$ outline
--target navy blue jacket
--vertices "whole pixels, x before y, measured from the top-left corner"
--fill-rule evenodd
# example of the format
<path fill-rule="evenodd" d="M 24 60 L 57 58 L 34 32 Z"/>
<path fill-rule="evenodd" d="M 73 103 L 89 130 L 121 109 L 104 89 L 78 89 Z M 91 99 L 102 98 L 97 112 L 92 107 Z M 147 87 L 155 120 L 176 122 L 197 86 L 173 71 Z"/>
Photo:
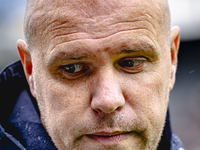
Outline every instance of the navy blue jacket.
<path fill-rule="evenodd" d="M 19 61 L 9 66 L 1 73 L 0 78 L 0 150 L 16 150 L 20 149 L 25 150 L 23 149 L 36 150 L 54 150 L 56 149 L 48 134 L 44 128 L 42 124 L 39 116 L 40 116 L 38 108 L 36 101 L 32 96 L 30 92 L 28 84 L 25 77 L 22 65 L 20 61 Z M 183 150 L 182 145 L 179 139 L 172 131 L 170 126 L 169 113 L 167 115 L 165 126 L 161 140 L 158 147 L 158 150 Z"/>

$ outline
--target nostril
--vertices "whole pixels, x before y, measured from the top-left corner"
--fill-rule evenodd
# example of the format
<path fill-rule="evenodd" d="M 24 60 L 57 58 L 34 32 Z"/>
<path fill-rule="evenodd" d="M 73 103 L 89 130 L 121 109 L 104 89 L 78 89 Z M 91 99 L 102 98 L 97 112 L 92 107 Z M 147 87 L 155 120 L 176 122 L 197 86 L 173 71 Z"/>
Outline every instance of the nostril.
<path fill-rule="evenodd" d="M 119 111 L 124 107 L 119 107 L 115 110 Z"/>

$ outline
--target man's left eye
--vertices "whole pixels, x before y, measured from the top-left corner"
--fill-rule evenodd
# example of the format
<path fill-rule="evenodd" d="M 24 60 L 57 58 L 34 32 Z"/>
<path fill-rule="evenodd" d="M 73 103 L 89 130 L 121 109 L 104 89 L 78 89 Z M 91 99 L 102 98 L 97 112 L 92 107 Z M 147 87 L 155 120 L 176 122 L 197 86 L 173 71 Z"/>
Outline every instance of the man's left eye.
<path fill-rule="evenodd" d="M 121 59 L 118 63 L 118 65 L 122 68 L 126 70 L 124 71 L 129 71 L 130 70 L 136 72 L 140 70 L 141 70 L 141 68 L 143 64 L 146 60 L 142 58 L 140 59 L 128 58 L 124 58 L 126 59 Z"/>

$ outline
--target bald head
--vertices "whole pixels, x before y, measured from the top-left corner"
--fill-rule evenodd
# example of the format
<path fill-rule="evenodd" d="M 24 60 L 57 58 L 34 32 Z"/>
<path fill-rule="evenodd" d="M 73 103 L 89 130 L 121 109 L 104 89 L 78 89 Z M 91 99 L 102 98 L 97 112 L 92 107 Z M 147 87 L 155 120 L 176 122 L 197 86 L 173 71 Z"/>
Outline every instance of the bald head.
<path fill-rule="evenodd" d="M 50 0 L 28 0 L 27 5 L 25 19 L 25 37 L 30 51 L 35 46 L 39 44 L 41 48 L 41 46 L 47 46 L 49 40 L 55 36 L 53 32 L 51 32 L 53 27 L 57 25 L 62 25 L 59 34 L 69 34 L 79 32 L 83 33 L 87 33 L 88 30 L 93 31 L 97 31 L 99 35 L 86 35 L 90 38 L 99 38 L 105 33 L 101 30 L 98 25 L 105 26 L 104 29 L 108 34 L 112 34 L 118 31 L 111 31 L 109 24 L 110 25 L 116 24 L 122 22 L 131 22 L 139 20 L 143 17 L 148 17 L 150 22 L 153 18 L 155 22 L 159 22 L 157 28 L 160 28 L 160 31 L 165 31 L 169 36 L 170 30 L 170 14 L 168 5 L 167 0 L 146 0 L 142 1 L 134 0 L 127 0 L 123 1 L 117 0 L 62 0 L 58 1 Z M 119 27 L 121 31 L 124 30 L 123 27 Z M 46 35 L 48 35 L 51 33 L 51 37 Z M 41 42 L 45 37 L 45 41 Z"/>

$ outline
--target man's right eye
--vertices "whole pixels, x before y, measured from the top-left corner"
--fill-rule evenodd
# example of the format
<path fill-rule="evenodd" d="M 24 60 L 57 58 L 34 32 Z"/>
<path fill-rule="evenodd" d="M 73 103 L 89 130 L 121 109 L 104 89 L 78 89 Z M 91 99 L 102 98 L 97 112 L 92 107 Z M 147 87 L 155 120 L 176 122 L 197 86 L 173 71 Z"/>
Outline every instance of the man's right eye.
<path fill-rule="evenodd" d="M 63 66 L 63 68 L 66 72 L 71 73 L 76 73 L 81 71 L 85 68 L 84 67 L 82 64 L 71 64 Z"/>
<path fill-rule="evenodd" d="M 70 64 L 62 66 L 61 67 L 62 70 L 65 76 L 66 75 L 72 77 L 76 77 L 80 75 L 85 73 L 89 68 L 87 65 L 81 63 L 78 63 L 74 64 Z"/>

